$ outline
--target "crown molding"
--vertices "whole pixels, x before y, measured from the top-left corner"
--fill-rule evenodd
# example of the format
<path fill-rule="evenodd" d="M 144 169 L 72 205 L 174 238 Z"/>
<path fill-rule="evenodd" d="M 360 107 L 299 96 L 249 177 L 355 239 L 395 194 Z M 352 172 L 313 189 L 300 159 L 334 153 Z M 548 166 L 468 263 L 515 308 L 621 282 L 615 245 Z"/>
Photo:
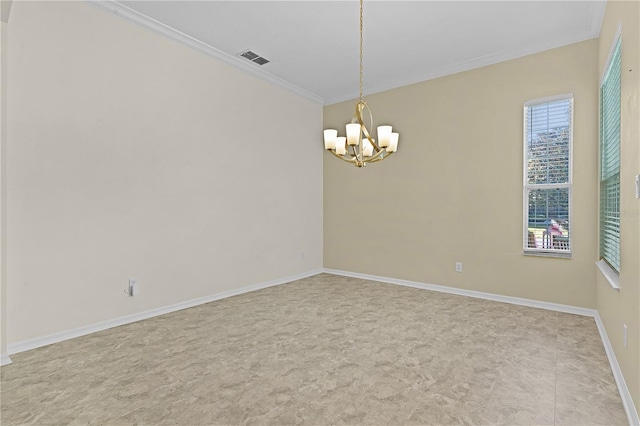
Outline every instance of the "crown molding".
<path fill-rule="evenodd" d="M 606 0 L 602 0 L 600 1 L 595 1 L 591 2 L 591 14 L 589 22 L 589 30 L 593 37 L 599 37 L 605 13 L 606 5 Z"/>
<path fill-rule="evenodd" d="M 315 103 L 323 104 L 325 100 L 321 97 L 260 69 L 258 65 L 246 62 L 232 55 L 226 53 L 147 16 L 113 0 L 82 0 L 87 4 L 143 28 L 172 40 L 216 59 L 284 89 L 294 93 Z"/>
<path fill-rule="evenodd" d="M 389 90 L 459 73 L 515 59 L 592 39 L 598 37 L 604 11 L 604 2 L 593 2 L 592 13 L 588 26 L 581 31 L 571 33 L 561 38 L 555 38 L 543 39 L 535 44 L 520 48 L 505 50 L 504 51 L 433 69 L 426 73 L 418 73 L 403 79 L 390 79 L 383 83 L 370 87 L 364 92 L 364 96 L 371 95 Z M 325 99 L 324 105 L 329 105 L 355 99 L 359 96 L 357 90 L 339 97 Z"/>

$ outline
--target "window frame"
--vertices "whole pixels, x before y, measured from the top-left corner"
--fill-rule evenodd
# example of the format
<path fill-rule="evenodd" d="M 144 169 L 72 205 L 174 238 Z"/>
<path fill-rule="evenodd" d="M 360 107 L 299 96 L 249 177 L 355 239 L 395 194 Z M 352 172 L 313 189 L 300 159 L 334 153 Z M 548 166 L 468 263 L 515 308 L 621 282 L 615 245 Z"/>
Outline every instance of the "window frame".
<path fill-rule="evenodd" d="M 574 93 L 563 94 L 533 99 L 526 101 L 523 106 L 523 236 L 522 240 L 523 254 L 527 255 L 551 257 L 566 258 L 572 258 L 573 246 L 573 151 L 574 125 Z M 533 106 L 567 99 L 570 103 L 570 130 L 568 160 L 568 183 L 546 184 L 528 184 L 528 149 L 527 132 L 528 128 L 527 115 L 527 109 Z M 532 248 L 528 246 L 529 206 L 529 201 L 528 192 L 533 189 L 555 189 L 558 188 L 564 188 L 568 189 L 568 218 L 569 226 L 568 239 L 569 249 L 539 248 Z"/>
<path fill-rule="evenodd" d="M 620 232 L 621 216 L 618 217 L 618 249 L 617 268 L 603 255 L 602 244 L 602 187 L 604 182 L 602 178 L 603 167 L 603 128 L 602 124 L 603 113 L 602 109 L 603 105 L 603 87 L 606 82 L 610 74 L 614 59 L 616 56 L 616 51 L 620 51 L 618 57 L 620 61 L 620 73 L 619 77 L 621 86 L 622 73 L 622 29 L 619 24 L 616 32 L 611 44 L 606 62 L 599 81 L 598 116 L 598 140 L 599 144 L 598 173 L 598 257 L 599 261 L 596 263 L 614 289 L 619 287 L 619 275 L 622 268 L 621 261 L 621 245 L 622 233 Z M 619 169 L 621 166 L 621 132 L 622 110 L 620 101 L 618 114 L 620 121 L 620 130 L 618 148 L 618 157 Z M 619 191 L 618 198 L 618 212 L 620 212 L 620 200 L 621 195 Z M 620 186 L 620 170 L 618 170 L 618 181 Z M 620 97 L 621 95 L 621 87 L 620 88 Z"/>

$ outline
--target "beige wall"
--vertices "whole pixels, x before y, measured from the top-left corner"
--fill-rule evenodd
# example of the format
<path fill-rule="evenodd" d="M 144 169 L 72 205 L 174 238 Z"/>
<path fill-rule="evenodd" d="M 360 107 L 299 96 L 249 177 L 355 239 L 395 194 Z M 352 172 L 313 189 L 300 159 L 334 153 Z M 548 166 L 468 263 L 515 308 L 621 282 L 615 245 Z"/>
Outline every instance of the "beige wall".
<path fill-rule="evenodd" d="M 597 179 L 597 43 L 596 39 L 365 97 L 373 112 L 377 124 L 387 122 L 400 132 L 399 152 L 383 162 L 359 170 L 324 153 L 324 267 L 589 308 L 595 308 L 594 253 L 596 249 L 597 192 L 594 186 Z M 574 124 L 573 259 L 565 259 L 524 256 L 522 252 L 523 218 L 523 104 L 526 100 L 573 92 L 575 101 Z M 351 118 L 354 101 L 324 107 L 324 126 L 342 129 Z M 454 272 L 455 261 L 463 262 L 463 273 Z"/>
<path fill-rule="evenodd" d="M 599 271 L 595 272 L 597 279 L 597 309 L 601 317 L 637 410 L 640 408 L 640 200 L 635 198 L 634 179 L 640 170 L 640 3 L 633 1 L 610 1 L 607 5 L 599 40 L 599 53 L 598 76 L 602 76 L 619 23 L 622 29 L 621 122 L 621 191 L 620 201 L 621 215 L 620 219 L 621 251 L 620 290 L 614 290 Z M 623 336 L 623 324 L 628 326 L 628 347 L 624 349 Z"/>
<path fill-rule="evenodd" d="M 8 344 L 250 285 L 322 268 L 322 150 L 320 143 L 322 107 L 195 51 L 78 2 L 18 2 L 13 5 L 9 26 L 8 171 Z M 141 295 L 131 298 L 124 293 L 129 277 L 139 278 Z"/>

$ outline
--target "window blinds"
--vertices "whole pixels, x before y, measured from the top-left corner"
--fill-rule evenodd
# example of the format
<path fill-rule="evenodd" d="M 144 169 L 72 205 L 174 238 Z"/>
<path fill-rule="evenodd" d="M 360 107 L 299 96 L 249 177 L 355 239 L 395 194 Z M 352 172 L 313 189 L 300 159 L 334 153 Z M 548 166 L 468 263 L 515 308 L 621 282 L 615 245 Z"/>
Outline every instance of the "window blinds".
<path fill-rule="evenodd" d="M 620 272 L 620 136 L 621 74 L 621 39 L 618 39 L 600 89 L 600 139 L 601 143 L 600 188 L 600 256 L 616 271 Z"/>
<path fill-rule="evenodd" d="M 569 147 L 571 127 L 571 99 L 562 100 L 528 107 L 527 121 L 528 167 L 528 184 L 546 184 L 569 183 Z"/>

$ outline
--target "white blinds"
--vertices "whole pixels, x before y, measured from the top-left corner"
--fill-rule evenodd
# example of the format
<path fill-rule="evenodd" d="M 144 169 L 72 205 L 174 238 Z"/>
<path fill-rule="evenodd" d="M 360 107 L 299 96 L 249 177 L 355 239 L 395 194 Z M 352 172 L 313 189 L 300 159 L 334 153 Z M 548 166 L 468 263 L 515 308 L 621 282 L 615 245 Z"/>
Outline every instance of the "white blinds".
<path fill-rule="evenodd" d="M 525 251 L 570 252 L 571 165 L 572 117 L 573 98 L 568 95 L 549 101 L 533 102 L 525 104 L 525 180 L 524 184 L 525 194 Z"/>
<path fill-rule="evenodd" d="M 527 112 L 528 178 L 528 184 L 544 184 L 569 183 L 569 155 L 571 124 L 571 99 L 566 99 L 527 107 Z"/>
<path fill-rule="evenodd" d="M 600 141 L 601 145 L 600 186 L 600 256 L 616 271 L 620 272 L 620 108 L 621 40 L 618 39 L 600 89 Z"/>

